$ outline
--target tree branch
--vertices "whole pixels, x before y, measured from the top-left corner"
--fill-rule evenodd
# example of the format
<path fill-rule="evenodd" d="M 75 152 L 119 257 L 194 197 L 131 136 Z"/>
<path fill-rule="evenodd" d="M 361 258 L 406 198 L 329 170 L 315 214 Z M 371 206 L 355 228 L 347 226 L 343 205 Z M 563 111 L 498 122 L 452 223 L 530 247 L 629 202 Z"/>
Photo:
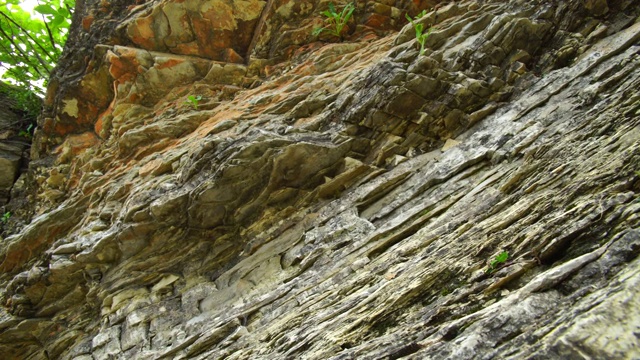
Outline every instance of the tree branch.
<path fill-rule="evenodd" d="M 24 52 L 3 29 L 0 26 L 0 31 L 8 40 L 13 46 L 23 59 L 26 64 L 31 64 L 32 58 L 27 55 Z M 43 70 L 47 72 L 47 75 L 50 75 L 50 72 L 46 63 L 42 59 L 36 52 L 36 56 L 40 62 L 44 69 Z M 41 73 L 37 67 L 30 65 L 42 78 L 46 77 Z"/>
<path fill-rule="evenodd" d="M 41 14 L 43 21 L 49 37 L 50 42 L 55 53 L 58 55 L 58 52 L 56 48 L 56 43 L 53 36 L 50 28 L 47 21 L 44 16 L 44 14 Z"/>
<path fill-rule="evenodd" d="M 0 15 L 1 15 L 7 19 L 17 27 L 28 37 L 40 48 L 43 52 L 51 57 L 51 55 L 49 55 L 49 51 L 45 49 L 42 45 L 29 34 L 29 32 L 7 15 L 4 12 L 0 11 Z M 43 64 L 48 74 L 49 72 L 50 74 L 49 67 L 49 66 L 44 63 Z M 36 54 L 41 62 L 42 63 L 43 62 L 39 55 L 38 56 L 36 51 Z M 13 42 L 10 38 L 9 40 L 13 43 Z"/>

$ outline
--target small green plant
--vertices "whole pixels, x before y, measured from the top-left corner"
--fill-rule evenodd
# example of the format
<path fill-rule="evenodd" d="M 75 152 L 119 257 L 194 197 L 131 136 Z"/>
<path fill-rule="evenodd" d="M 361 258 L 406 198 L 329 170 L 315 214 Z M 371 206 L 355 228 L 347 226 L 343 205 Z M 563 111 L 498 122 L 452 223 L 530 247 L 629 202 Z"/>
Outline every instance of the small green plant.
<path fill-rule="evenodd" d="M 9 212 L 5 212 L 0 219 L 1 222 L 3 223 L 7 223 L 10 217 L 11 217 L 11 213 Z"/>
<path fill-rule="evenodd" d="M 313 31 L 313 35 L 316 36 L 323 32 L 323 31 L 327 31 L 331 34 L 336 36 L 342 38 L 341 34 L 344 27 L 347 23 L 351 17 L 355 9 L 354 3 L 349 3 L 344 7 L 340 13 L 337 13 L 335 7 L 333 3 L 329 3 L 329 9 L 324 11 L 322 14 L 327 18 L 325 21 L 327 24 L 327 26 L 319 28 L 315 28 Z"/>
<path fill-rule="evenodd" d="M 417 15 L 415 19 L 413 19 L 407 14 L 404 16 L 410 21 L 414 28 L 416 35 L 416 39 L 420 45 L 420 55 L 423 55 L 425 52 L 425 45 L 426 41 L 430 35 L 434 28 L 432 27 L 429 28 L 425 34 L 424 29 L 424 25 L 420 23 L 417 23 L 413 20 L 417 20 L 426 14 L 426 9 Z"/>
<path fill-rule="evenodd" d="M 198 110 L 198 105 L 200 100 L 202 100 L 202 96 L 198 95 L 197 96 L 193 95 L 189 95 L 187 98 L 187 101 L 184 102 L 190 104 L 195 108 L 193 109 Z"/>
<path fill-rule="evenodd" d="M 497 266 L 504 263 L 508 260 L 509 256 L 509 255 L 507 251 L 503 251 L 497 255 L 490 263 L 486 271 L 487 274 L 489 274 L 496 270 Z"/>
<path fill-rule="evenodd" d="M 32 137 L 31 131 L 33 127 L 33 124 L 29 124 L 29 125 L 26 130 L 21 130 L 18 134 L 18 136 L 23 137 L 27 139 L 31 139 Z"/>
<path fill-rule="evenodd" d="M 4 82 L 0 80 L 0 94 L 1 94 L 9 98 L 10 102 L 8 105 L 12 108 L 21 112 L 21 115 L 29 121 L 33 123 L 40 113 L 42 101 L 35 92 L 27 89 L 23 89 L 13 85 Z"/>

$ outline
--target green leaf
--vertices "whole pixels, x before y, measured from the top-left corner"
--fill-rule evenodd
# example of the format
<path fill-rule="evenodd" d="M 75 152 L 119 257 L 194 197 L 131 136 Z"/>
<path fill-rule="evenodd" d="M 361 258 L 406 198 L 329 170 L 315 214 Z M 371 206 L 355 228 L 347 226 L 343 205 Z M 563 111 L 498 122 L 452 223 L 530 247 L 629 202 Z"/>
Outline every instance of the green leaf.
<path fill-rule="evenodd" d="M 189 95 L 188 97 L 187 95 L 187 101 L 184 102 L 191 104 L 197 111 L 199 102 L 202 98 L 202 96 L 198 95 L 197 96 L 193 95 Z"/>
<path fill-rule="evenodd" d="M 503 251 L 497 255 L 496 256 L 490 263 L 485 272 L 487 274 L 489 274 L 493 272 L 499 264 L 504 263 L 508 260 L 509 256 L 508 252 L 507 251 Z"/>
<path fill-rule="evenodd" d="M 66 18 L 70 18 L 71 14 L 67 8 L 66 7 L 62 7 L 58 9 L 58 13 Z"/>
<path fill-rule="evenodd" d="M 49 5 L 39 5 L 35 7 L 34 6 L 34 10 L 39 13 L 41 14 L 50 15 L 58 15 L 58 13 L 54 8 Z"/>
<path fill-rule="evenodd" d="M 53 20 L 52 19 L 51 25 L 57 29 L 54 30 L 59 30 L 57 28 L 62 24 L 64 23 L 65 19 L 63 16 L 57 15 L 56 15 Z M 55 29 L 51 29 L 53 30 Z"/>
<path fill-rule="evenodd" d="M 506 262 L 509 256 L 508 252 L 504 251 L 497 255 L 495 259 L 495 260 L 500 263 Z"/>
<path fill-rule="evenodd" d="M 334 15 L 338 15 L 337 14 L 335 10 L 334 4 L 332 2 L 328 5 L 330 13 Z"/>
<path fill-rule="evenodd" d="M 355 7 L 351 6 L 351 8 L 347 13 L 345 17 L 345 23 L 349 20 L 352 15 L 352 14 L 355 10 Z"/>

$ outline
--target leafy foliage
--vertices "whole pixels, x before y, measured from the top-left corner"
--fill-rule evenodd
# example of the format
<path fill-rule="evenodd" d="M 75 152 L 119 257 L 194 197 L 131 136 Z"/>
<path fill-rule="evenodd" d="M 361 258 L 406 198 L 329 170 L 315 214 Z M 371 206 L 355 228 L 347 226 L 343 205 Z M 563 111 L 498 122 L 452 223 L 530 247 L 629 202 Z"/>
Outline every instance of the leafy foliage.
<path fill-rule="evenodd" d="M 420 45 L 420 55 L 423 55 L 425 52 L 425 45 L 426 41 L 430 35 L 433 30 L 433 26 L 429 28 L 425 34 L 424 29 L 424 25 L 421 23 L 417 23 L 413 21 L 420 18 L 426 14 L 426 10 L 424 10 L 417 15 L 415 19 L 413 19 L 407 14 L 404 16 L 410 21 L 414 28 L 416 35 L 416 39 Z"/>
<path fill-rule="evenodd" d="M 0 66 L 4 72 L 3 78 L 38 95 L 43 95 L 43 85 L 48 78 L 62 51 L 70 25 L 73 6 L 75 0 L 40 0 L 38 6 L 34 7 L 34 16 L 20 7 L 20 0 L 0 0 Z"/>
<path fill-rule="evenodd" d="M 9 122 L 7 118 L 0 127 L 0 132 L 7 130 L 19 131 L 17 135 L 28 140 L 32 138 L 35 122 L 41 110 L 42 100 L 33 92 L 27 89 L 5 83 L 0 80 L 0 106 L 8 109 L 18 115 L 18 119 L 13 122 Z"/>
<path fill-rule="evenodd" d="M 11 213 L 9 212 L 5 212 L 0 218 L 0 222 L 5 223 L 7 223 L 10 217 L 11 217 Z"/>
<path fill-rule="evenodd" d="M 11 100 L 10 107 L 22 111 L 24 118 L 30 121 L 35 121 L 41 109 L 41 99 L 34 92 L 27 89 L 0 82 L 0 94 L 5 96 Z"/>
<path fill-rule="evenodd" d="M 332 35 L 342 38 L 342 31 L 344 27 L 347 23 L 351 17 L 355 9 L 354 3 L 349 3 L 344 7 L 340 13 L 337 13 L 335 7 L 333 3 L 329 3 L 329 9 L 324 11 L 322 14 L 326 17 L 325 22 L 327 25 L 324 27 L 314 29 L 313 34 L 315 37 L 324 31 L 328 31 Z"/>

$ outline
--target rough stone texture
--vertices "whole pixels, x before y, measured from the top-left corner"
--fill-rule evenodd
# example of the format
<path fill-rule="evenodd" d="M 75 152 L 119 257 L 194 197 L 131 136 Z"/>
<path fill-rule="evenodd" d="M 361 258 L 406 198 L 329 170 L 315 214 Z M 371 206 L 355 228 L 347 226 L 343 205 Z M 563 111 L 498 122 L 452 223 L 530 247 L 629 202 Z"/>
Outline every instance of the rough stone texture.
<path fill-rule="evenodd" d="M 226 54 L 232 51 L 240 55 L 237 59 L 242 62 L 242 56 L 246 55 L 253 33 L 266 2 L 261 0 L 214 0 L 210 1 L 166 1 L 156 6 L 148 7 L 143 11 L 137 13 L 120 26 L 126 28 L 126 36 L 135 44 L 145 49 L 168 52 L 186 55 L 197 55 L 216 60 L 224 60 Z"/>
<path fill-rule="evenodd" d="M 639 356 L 640 212 L 640 95 L 640 29 L 638 1 L 515 1 L 443 2 L 419 21 L 437 26 L 427 42 L 428 52 L 419 56 L 410 26 L 400 27 L 405 10 L 413 15 L 433 3 L 413 1 L 408 9 L 393 1 L 361 2 L 346 41 L 307 39 L 326 2 L 268 1 L 264 6 L 243 64 L 216 61 L 201 54 L 168 53 L 160 46 L 155 32 L 145 35 L 172 2 L 149 3 L 122 22 L 122 30 L 137 26 L 138 42 L 99 45 L 78 82 L 52 84 L 52 110 L 59 118 L 43 119 L 36 150 L 39 161 L 37 217 L 1 244 L 0 354 L 17 359 L 250 359 L 303 358 L 318 359 L 635 358 Z M 508 261 L 487 272 L 490 261 L 502 251 L 510 252 Z M 186 102 L 190 94 L 203 97 L 196 106 Z M 395 20 L 376 22 L 370 14 Z"/>
<path fill-rule="evenodd" d="M 22 167 L 28 160 L 30 140 L 31 135 L 25 135 L 25 131 L 29 125 L 34 120 L 20 110 L 18 105 L 15 99 L 10 96 L 11 92 L 15 91 L 14 87 L 1 81 L 0 84 L 0 215 L 4 214 L 6 210 L 5 206 L 11 198 L 11 193 L 15 183 L 21 173 Z M 0 231 L 8 224 L 4 223 L 0 223 Z"/>
<path fill-rule="evenodd" d="M 8 144 L 4 140 L 0 144 L 0 191 L 5 192 L 9 192 L 17 177 L 21 158 L 22 148 Z M 1 203 L 6 203 L 6 200 Z"/>

